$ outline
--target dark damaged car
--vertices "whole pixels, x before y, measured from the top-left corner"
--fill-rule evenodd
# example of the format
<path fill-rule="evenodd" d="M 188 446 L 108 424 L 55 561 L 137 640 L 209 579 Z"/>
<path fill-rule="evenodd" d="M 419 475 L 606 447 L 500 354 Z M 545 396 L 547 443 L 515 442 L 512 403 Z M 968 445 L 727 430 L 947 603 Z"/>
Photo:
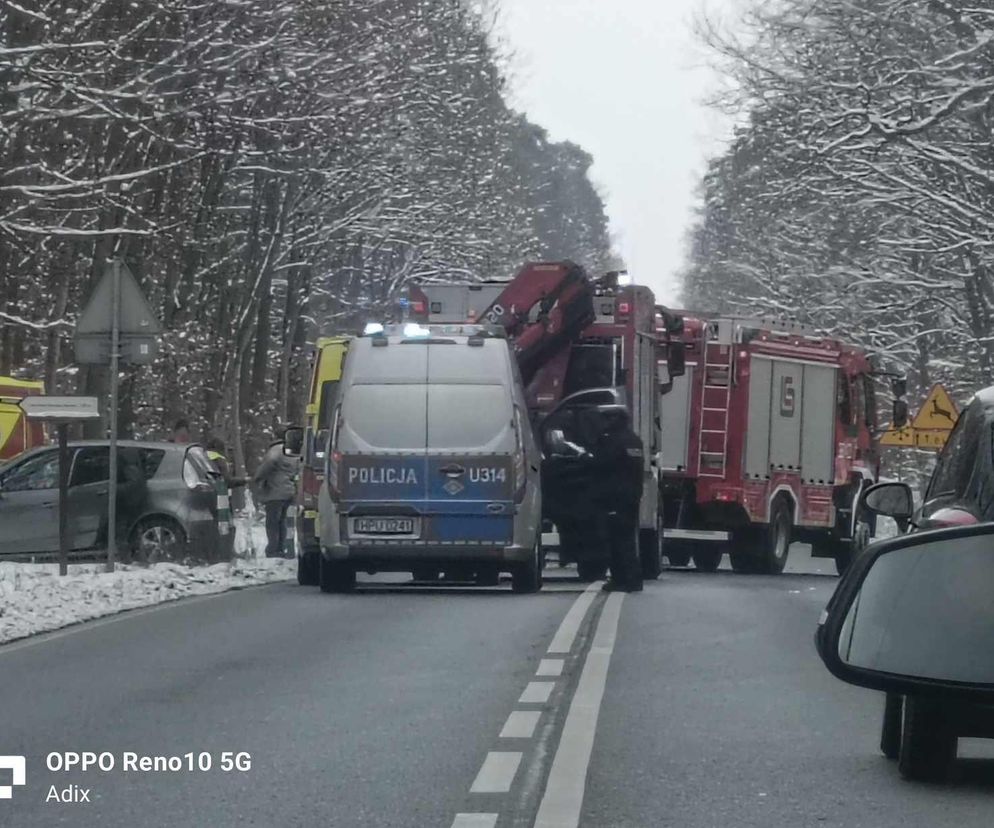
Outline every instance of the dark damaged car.
<path fill-rule="evenodd" d="M 325 482 L 320 495 L 321 550 L 319 583 L 326 593 L 352 590 L 358 572 L 410 572 L 420 580 L 445 577 L 496 586 L 501 572 L 509 572 L 515 592 L 535 592 L 542 586 L 540 463 L 515 362 L 508 341 L 480 326 L 406 326 L 392 328 L 354 340 L 347 356 L 332 421 Z"/>

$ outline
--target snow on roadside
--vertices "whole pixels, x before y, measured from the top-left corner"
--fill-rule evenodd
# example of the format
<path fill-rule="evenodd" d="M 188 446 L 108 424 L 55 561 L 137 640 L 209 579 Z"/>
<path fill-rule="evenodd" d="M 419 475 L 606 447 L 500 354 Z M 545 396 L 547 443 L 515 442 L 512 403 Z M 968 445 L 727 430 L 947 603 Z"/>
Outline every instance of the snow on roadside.
<path fill-rule="evenodd" d="M 132 609 L 151 606 L 191 596 L 212 594 L 240 588 L 290 579 L 295 576 L 295 560 L 259 558 L 264 548 L 264 529 L 260 540 L 254 521 L 239 522 L 236 546 L 244 557 L 209 566 L 188 566 L 171 563 L 161 563 L 150 567 L 118 565 L 114 573 L 106 573 L 102 564 L 71 564 L 68 576 L 59 577 L 57 564 L 29 564 L 0 562 L 0 644 L 21 638 Z"/>

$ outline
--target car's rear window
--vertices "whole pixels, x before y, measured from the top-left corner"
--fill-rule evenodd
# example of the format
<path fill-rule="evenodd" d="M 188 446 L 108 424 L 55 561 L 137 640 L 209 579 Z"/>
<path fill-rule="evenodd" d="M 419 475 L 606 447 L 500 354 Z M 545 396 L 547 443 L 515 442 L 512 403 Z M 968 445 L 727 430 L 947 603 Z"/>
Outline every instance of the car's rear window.
<path fill-rule="evenodd" d="M 475 451 L 487 448 L 511 428 L 513 413 L 512 405 L 507 388 L 501 385 L 431 384 L 429 388 L 428 401 L 428 448 Z"/>
<path fill-rule="evenodd" d="M 371 448 L 387 450 L 423 450 L 425 445 L 426 421 L 426 386 L 422 383 L 415 384 L 353 385 L 344 398 L 342 413 L 345 433 L 351 432 Z M 350 451 L 358 447 L 348 445 L 341 436 L 338 443 L 343 450 Z"/>

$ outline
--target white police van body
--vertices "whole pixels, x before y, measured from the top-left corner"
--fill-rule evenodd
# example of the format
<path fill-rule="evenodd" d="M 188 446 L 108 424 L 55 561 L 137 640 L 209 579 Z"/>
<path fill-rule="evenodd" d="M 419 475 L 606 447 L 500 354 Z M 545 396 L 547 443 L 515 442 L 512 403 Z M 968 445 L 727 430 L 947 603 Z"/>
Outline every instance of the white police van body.
<path fill-rule="evenodd" d="M 502 332 L 475 325 L 418 326 L 408 323 L 355 339 L 347 356 L 332 421 L 325 481 L 319 499 L 321 542 L 320 583 L 325 592 L 345 591 L 354 587 L 356 571 L 410 571 L 418 577 L 435 577 L 440 573 L 493 586 L 502 572 L 510 572 L 514 591 L 531 592 L 541 588 L 541 533 L 540 454 L 535 444 L 513 352 Z"/>

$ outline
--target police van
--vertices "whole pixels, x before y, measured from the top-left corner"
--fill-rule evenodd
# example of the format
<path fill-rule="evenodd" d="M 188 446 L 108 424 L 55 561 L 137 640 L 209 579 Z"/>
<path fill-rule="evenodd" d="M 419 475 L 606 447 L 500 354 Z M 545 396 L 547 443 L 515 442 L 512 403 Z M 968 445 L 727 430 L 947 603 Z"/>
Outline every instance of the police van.
<path fill-rule="evenodd" d="M 542 588 L 540 461 L 514 356 L 502 330 L 476 325 L 373 326 L 350 344 L 332 415 L 324 480 L 319 497 L 320 544 L 319 584 L 323 592 L 351 591 L 358 572 L 412 572 L 417 579 L 447 577 L 495 586 L 502 572 L 510 572 L 513 591 L 527 594 Z"/>

